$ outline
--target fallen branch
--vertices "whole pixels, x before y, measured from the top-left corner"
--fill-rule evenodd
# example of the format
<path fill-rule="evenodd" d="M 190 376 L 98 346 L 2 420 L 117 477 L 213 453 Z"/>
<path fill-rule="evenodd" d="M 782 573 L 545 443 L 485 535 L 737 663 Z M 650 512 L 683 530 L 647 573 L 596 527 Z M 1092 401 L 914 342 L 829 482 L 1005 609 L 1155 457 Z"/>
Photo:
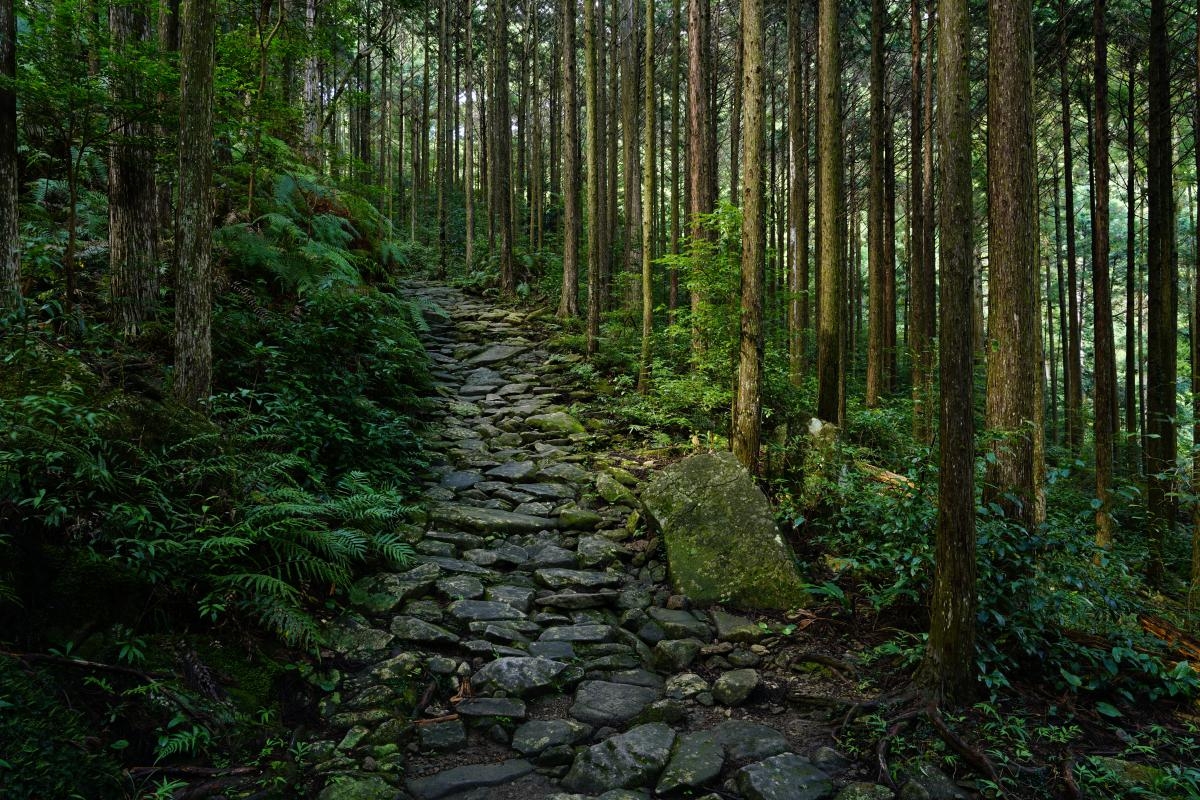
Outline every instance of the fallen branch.
<path fill-rule="evenodd" d="M 252 774 L 259 772 L 260 768 L 248 766 L 225 768 L 217 768 L 181 765 L 175 766 L 163 765 L 165 766 L 151 766 L 131 767 L 126 771 L 132 776 L 141 776 L 155 774 L 184 777 L 227 777 Z"/>
<path fill-rule="evenodd" d="M 459 720 L 459 715 L 455 713 L 454 713 L 431 718 L 414 720 L 414 725 L 424 725 Z"/>
<path fill-rule="evenodd" d="M 0 651 L 0 655 L 27 662 L 39 662 L 85 669 L 92 669 L 133 676 L 148 681 L 170 679 L 173 675 L 155 672 L 149 672 L 119 665 L 115 665 L 75 658 L 50 654 L 36 653 L 24 653 L 5 651 Z"/>

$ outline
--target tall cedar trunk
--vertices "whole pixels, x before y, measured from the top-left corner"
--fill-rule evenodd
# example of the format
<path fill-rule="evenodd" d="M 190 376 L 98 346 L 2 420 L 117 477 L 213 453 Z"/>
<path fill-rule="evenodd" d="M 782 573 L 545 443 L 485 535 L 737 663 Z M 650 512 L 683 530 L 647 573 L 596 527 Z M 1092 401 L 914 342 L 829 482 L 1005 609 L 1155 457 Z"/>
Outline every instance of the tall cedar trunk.
<path fill-rule="evenodd" d="M 16 75 L 16 18 L 13 0 L 0 0 L 0 79 L 0 133 L 0 244 L 0 310 L 15 309 L 21 305 L 20 264 L 20 246 L 18 222 L 19 184 L 18 175 L 16 99 L 15 91 L 9 82 Z"/>
<path fill-rule="evenodd" d="M 819 221 L 818 266 L 820 278 L 817 339 L 818 357 L 818 418 L 841 425 L 840 394 L 843 356 L 841 339 L 844 295 L 842 260 L 844 255 L 841 199 L 843 195 L 842 111 L 838 3 L 833 0 L 818 0 L 818 139 Z"/>
<path fill-rule="evenodd" d="M 637 285 L 631 279 L 633 275 L 640 275 L 642 268 L 642 239 L 640 229 L 642 222 L 642 205 L 640 181 L 638 129 L 639 80 L 638 45 L 636 34 L 637 0 L 623 0 L 624 11 L 621 17 L 621 69 L 622 85 L 621 110 L 623 190 L 625 214 L 625 225 L 623 269 L 630 277 L 628 299 L 638 298 Z"/>
<path fill-rule="evenodd" d="M 932 443 L 933 394 L 933 352 L 934 278 L 926 248 L 928 244 L 924 177 L 925 131 L 923 120 L 923 89 L 921 0 L 912 0 L 911 19 L 911 144 L 909 172 L 910 190 L 910 298 L 909 347 L 912 366 L 913 434 L 917 441 Z"/>
<path fill-rule="evenodd" d="M 653 324 L 652 250 L 654 229 L 655 157 L 654 14 L 654 0 L 646 0 L 645 14 L 644 91 L 644 137 L 645 157 L 642 182 L 641 263 L 642 336 L 638 385 L 638 391 L 644 394 L 649 392 L 650 384 L 651 337 Z"/>
<path fill-rule="evenodd" d="M 884 356 L 885 340 L 884 329 L 886 322 L 884 276 L 883 184 L 885 115 L 883 105 L 885 0 L 872 0 L 871 23 L 870 110 L 870 168 L 868 214 L 868 270 L 869 300 L 866 392 L 865 403 L 870 409 L 878 406 L 884 383 Z"/>
<path fill-rule="evenodd" d="M 1163 539 L 1174 523 L 1173 491 L 1176 461 L 1176 431 L 1175 427 L 1177 384 L 1177 270 L 1172 170 L 1173 166 L 1169 44 L 1167 29 L 1167 0 L 1151 0 L 1149 48 L 1149 150 L 1147 167 L 1148 185 L 1148 309 L 1146 424 L 1146 461 L 1148 480 L 1148 510 L 1150 517 L 1150 558 L 1147 577 L 1153 586 L 1161 586 L 1163 579 Z"/>
<path fill-rule="evenodd" d="M 175 214 L 174 195 L 175 188 L 173 170 L 164 170 L 163 174 L 158 175 L 157 184 L 158 199 L 157 206 L 160 245 L 165 246 L 166 252 L 160 251 L 160 257 L 170 263 L 174 264 L 173 243 Z M 160 0 L 158 7 L 157 31 L 160 54 L 177 53 L 179 48 L 179 0 Z M 158 135 L 162 141 L 174 141 L 175 131 L 169 129 L 166 123 L 165 115 L 159 115 L 157 130 Z M 166 104 L 169 95 L 167 91 L 159 91 L 158 102 Z M 0 109 L 0 117 L 5 116 Z"/>
<path fill-rule="evenodd" d="M 562 26 L 561 38 L 562 64 L 562 143 L 564 206 L 562 291 L 557 316 L 564 318 L 578 316 L 579 249 L 581 228 L 579 183 L 580 177 L 580 137 L 576 90 L 577 79 L 575 18 L 576 14 L 576 0 L 562 0 L 560 9 Z M 589 228 L 595 225 L 589 221 Z M 592 0 L 583 0 L 589 4 Z"/>
<path fill-rule="evenodd" d="M 210 395 L 212 375 L 211 340 L 212 307 L 211 246 L 213 221 L 212 166 L 213 86 L 215 51 L 215 0 L 184 0 L 182 7 L 180 69 L 179 184 L 178 212 L 175 237 L 177 243 L 174 394 L 185 405 L 198 406 Z"/>
<path fill-rule="evenodd" d="M 799 302 L 801 369 L 807 364 L 807 349 L 811 328 L 810 308 L 815 304 L 810 301 L 810 240 L 811 236 L 810 217 L 810 119 L 812 115 L 811 66 L 810 59 L 811 53 L 810 38 L 805 37 L 801 63 L 802 106 L 800 154 L 800 163 L 798 169 L 800 207 L 797 212 L 799 219 L 798 239 L 799 261 L 798 265 L 800 294 Z"/>
<path fill-rule="evenodd" d="M 470 269 L 474 259 L 475 199 L 474 188 L 475 177 L 474 144 L 475 134 L 474 111 L 474 54 L 472 41 L 474 0 L 465 0 L 464 10 L 465 20 L 464 62 L 465 80 L 465 142 L 463 158 L 463 190 L 465 210 L 464 253 L 465 265 Z"/>
<path fill-rule="evenodd" d="M 495 186 L 495 223 L 498 227 L 500 292 L 508 296 L 515 290 L 515 284 L 511 178 L 511 145 L 509 97 L 508 42 L 508 0 L 494 0 L 495 50 L 493 105 L 494 109 L 493 124 L 496 134 L 492 164 Z"/>
<path fill-rule="evenodd" d="M 618 57 L 620 0 L 609 0 L 608 7 L 611 11 L 607 43 L 602 54 L 612 48 L 612 56 L 608 61 L 608 87 L 605 97 L 604 108 L 607 136 L 606 145 L 605 212 L 606 216 L 604 244 L 604 256 L 602 260 L 602 301 L 604 310 L 613 310 L 612 276 L 616 257 L 616 239 L 618 235 L 619 209 L 618 167 L 620 163 L 619 144 L 619 61 Z"/>
<path fill-rule="evenodd" d="M 450 96 L 449 77 L 450 62 L 448 28 L 449 0 L 439 0 L 437 15 L 438 20 L 437 133 L 436 159 L 438 244 L 438 277 L 444 279 L 447 273 L 448 249 L 448 197 L 450 182 L 449 132 L 450 120 L 449 100 Z"/>
<path fill-rule="evenodd" d="M 788 98 L 789 106 L 788 129 L 790 155 L 789 244 L 787 321 L 790 382 L 798 386 L 802 380 L 804 341 L 801 313 L 802 295 L 806 288 L 802 285 L 800 265 L 803 251 L 807 251 L 807 238 L 806 198 L 801 197 L 801 184 L 807 180 L 802 172 L 807 166 L 805 147 L 806 110 L 803 105 L 804 89 L 804 49 L 802 37 L 802 0 L 788 0 L 787 33 L 789 46 L 788 57 Z"/>
<path fill-rule="evenodd" d="M 136 71 L 127 62 L 118 65 L 111 84 L 116 111 L 109 150 L 109 236 L 110 289 L 116 326 L 126 335 L 137 335 L 143 324 L 155 316 L 158 300 L 158 225 L 154 151 L 151 125 L 143 119 L 143 105 L 150 101 Z M 148 16 L 142 4 L 114 3 L 109 10 L 109 23 L 113 46 L 130 56 L 150 40 L 151 33 Z"/>
<path fill-rule="evenodd" d="M 710 237 L 710 232 L 701 220 L 701 216 L 711 212 L 715 204 L 715 175 L 711 174 L 710 165 L 708 133 L 710 109 L 707 62 L 709 46 L 708 28 L 709 0 L 688 0 L 688 122 L 687 161 L 689 174 L 687 211 L 692 240 L 699 241 Z M 692 290 L 690 299 L 693 316 L 693 350 L 700 351 L 702 342 L 696 318 L 703 299 L 698 291 Z"/>
<path fill-rule="evenodd" d="M 984 488 L 985 503 L 996 503 L 1007 516 L 1032 531 L 1036 512 L 1034 425 L 1037 419 L 1037 387 L 1040 382 L 1036 336 L 1039 315 L 1036 303 L 1036 253 L 1032 95 L 1033 72 L 1031 0 L 994 0 L 989 5 L 988 114 L 989 261 L 989 312 L 986 423 L 992 438 Z"/>
<path fill-rule="evenodd" d="M 1095 373 L 1095 404 L 1094 423 L 1096 458 L 1096 488 L 1100 506 L 1096 511 L 1097 544 L 1105 548 L 1113 542 L 1113 524 L 1109 509 L 1113 470 L 1116 405 L 1116 370 L 1109 267 L 1109 191 L 1110 175 L 1109 156 L 1106 0 L 1096 0 L 1093 13 L 1095 59 L 1094 70 L 1095 100 L 1094 143 L 1095 194 L 1093 228 L 1093 274 Z"/>
<path fill-rule="evenodd" d="M 940 458 L 935 570 L 929 640 L 917 678 L 938 703 L 957 705 L 969 701 L 975 687 L 975 642 L 976 586 L 974 471 L 973 379 L 974 344 L 972 340 L 973 268 L 971 129 L 969 67 L 970 31 L 967 0 L 941 0 L 938 11 L 938 132 L 941 161 L 940 211 L 941 297 L 939 336 L 941 403 L 939 434 Z"/>
<path fill-rule="evenodd" d="M 1055 297 L 1057 297 L 1057 321 L 1059 332 L 1059 340 L 1062 344 L 1063 369 L 1064 383 L 1066 379 L 1067 364 L 1065 294 L 1064 263 L 1062 243 L 1061 218 L 1059 199 L 1061 181 L 1058 160 L 1052 159 L 1053 193 L 1051 202 L 1052 214 L 1054 222 L 1054 260 L 1056 283 L 1056 292 L 1047 296 L 1048 308 L 1055 309 Z M 1057 408 L 1057 396 L 1051 393 L 1052 408 Z M 1052 377 L 1057 374 L 1057 363 L 1052 368 Z M 1054 433 L 1056 438 L 1058 434 L 1055 426 Z M 1055 385 L 1054 392 L 1058 391 Z"/>
<path fill-rule="evenodd" d="M 1196 443 L 1200 443 L 1200 342 L 1196 326 L 1200 325 L 1200 242 L 1196 242 L 1196 228 L 1193 224 L 1193 244 L 1195 263 L 1193 278 L 1193 327 L 1191 339 L 1191 380 L 1193 396 L 1193 448 L 1192 477 L 1193 487 L 1200 486 L 1200 458 L 1196 454 Z M 1197 595 L 1200 590 L 1200 502 L 1193 504 L 1191 578 L 1191 591 L 1189 595 L 1189 609 L 1194 611 Z M 1195 79 L 1193 105 L 1193 141 L 1200 141 L 1200 8 L 1197 12 L 1197 73 Z M 1200 146 L 1194 146 L 1196 165 L 1195 175 L 1200 176 Z"/>
<path fill-rule="evenodd" d="M 671 75 L 670 79 L 671 91 L 671 178 L 672 184 L 670 214 L 671 218 L 670 249 L 671 255 L 679 255 L 682 232 L 680 222 L 681 190 L 680 149 L 680 76 L 681 54 L 680 41 L 682 37 L 682 0 L 673 0 L 673 13 L 672 18 L 673 30 L 671 50 Z M 676 310 L 678 306 L 678 270 L 673 261 L 669 271 L 668 302 L 669 324 L 673 326 L 676 321 Z"/>
<path fill-rule="evenodd" d="M 765 208 L 763 157 L 765 133 L 763 10 L 763 0 L 742 0 L 741 46 L 743 81 L 741 89 L 744 181 L 742 203 L 743 213 L 741 267 L 741 293 L 739 359 L 732 425 L 732 449 L 735 456 L 751 472 L 757 471 L 761 429 L 761 391 L 763 380 L 763 289 L 766 253 Z"/>
<path fill-rule="evenodd" d="M 1076 248 L 1072 133 L 1068 73 L 1069 51 L 1066 18 L 1066 0 L 1060 0 L 1060 96 L 1063 149 L 1063 173 L 1065 193 L 1066 272 L 1067 320 L 1067 338 L 1065 342 L 1065 357 L 1066 373 L 1064 377 L 1066 415 L 1066 443 L 1073 452 L 1078 450 L 1082 436 L 1081 337 L 1080 311 L 1078 297 L 1077 253 Z"/>
<path fill-rule="evenodd" d="M 586 139 L 587 245 L 587 353 L 591 355 L 597 353 L 598 343 L 600 306 L 601 212 L 600 206 L 601 186 L 600 182 L 602 137 L 599 113 L 599 84 L 597 52 L 595 0 L 583 0 L 584 8 L 585 96 L 587 135 Z"/>
<path fill-rule="evenodd" d="M 1136 474 L 1140 471 L 1139 420 L 1139 393 L 1137 389 L 1138 365 L 1137 355 L 1138 339 L 1135 316 L 1137 303 L 1136 228 L 1137 223 L 1135 105 L 1136 72 L 1138 59 L 1132 52 L 1129 57 L 1129 68 L 1127 84 L 1126 127 L 1126 201 L 1127 213 L 1125 246 L 1126 254 L 1126 299 L 1125 370 L 1125 422 L 1124 426 L 1127 466 L 1131 474 Z"/>
<path fill-rule="evenodd" d="M 882 324 L 884 357 L 882 391 L 890 394 L 896 389 L 897 361 L 896 309 L 897 299 L 896 272 L 896 190 L 894 124 L 894 113 L 889 108 L 886 112 L 883 167 L 884 187 L 883 236 L 883 319 Z"/>
<path fill-rule="evenodd" d="M 729 134 L 730 146 L 729 162 L 730 166 L 730 189 L 729 202 L 734 205 L 738 205 L 740 201 L 739 192 L 739 175 L 740 144 L 742 125 L 742 92 L 744 88 L 744 67 L 743 40 L 740 34 L 744 10 L 741 0 L 731 0 L 737 3 L 737 16 L 732 38 L 734 43 L 732 84 L 730 94 Z M 715 113 L 717 107 L 714 102 L 713 108 Z"/>
<path fill-rule="evenodd" d="M 319 51 L 316 44 L 316 26 L 317 0 L 305 0 L 304 30 L 306 46 L 304 71 L 303 104 L 304 115 L 303 120 L 302 155 L 309 166 L 319 170 L 322 164 L 320 136 L 321 100 L 318 67 Z"/>
<path fill-rule="evenodd" d="M 1045 371 L 1049 381 L 1049 395 L 1048 399 L 1049 415 L 1047 429 L 1050 441 L 1055 444 L 1059 441 L 1058 426 L 1058 386 L 1057 351 L 1055 341 L 1055 308 L 1054 299 L 1055 295 L 1051 282 L 1053 271 L 1047 262 L 1044 279 L 1045 295 L 1045 330 L 1047 346 Z M 1058 251 L 1058 232 L 1057 203 L 1052 201 L 1051 205 L 1055 210 L 1054 214 L 1056 226 L 1054 249 L 1054 256 L 1056 260 L 1060 258 Z"/>

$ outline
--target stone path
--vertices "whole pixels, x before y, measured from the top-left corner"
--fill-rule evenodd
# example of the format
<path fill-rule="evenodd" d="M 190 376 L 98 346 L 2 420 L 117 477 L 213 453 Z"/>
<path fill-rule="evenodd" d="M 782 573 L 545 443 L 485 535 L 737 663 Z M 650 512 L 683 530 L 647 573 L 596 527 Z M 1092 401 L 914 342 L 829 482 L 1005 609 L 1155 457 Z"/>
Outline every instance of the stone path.
<path fill-rule="evenodd" d="M 329 693 L 321 709 L 331 737 L 314 743 L 311 755 L 327 783 L 321 800 L 603 797 L 608 800 L 672 796 L 785 800 L 892 797 L 888 788 L 852 782 L 848 761 L 829 747 L 827 728 L 786 708 L 759 625 L 735 614 L 689 610 L 686 599 L 669 595 L 664 567 L 636 533 L 637 479 L 619 468 L 599 468 L 588 431 L 564 407 L 572 357 L 554 356 L 531 339 L 526 318 L 433 284 L 412 284 L 411 289 L 449 311 L 448 320 L 433 318 L 426 342 L 439 388 L 432 444 L 435 460 L 428 488 L 429 526 L 410 532 L 419 563 L 405 573 L 372 575 L 353 588 L 355 612 L 335 622 L 329 638 L 342 669 L 321 678 Z M 407 721 L 415 705 L 421 721 Z"/>

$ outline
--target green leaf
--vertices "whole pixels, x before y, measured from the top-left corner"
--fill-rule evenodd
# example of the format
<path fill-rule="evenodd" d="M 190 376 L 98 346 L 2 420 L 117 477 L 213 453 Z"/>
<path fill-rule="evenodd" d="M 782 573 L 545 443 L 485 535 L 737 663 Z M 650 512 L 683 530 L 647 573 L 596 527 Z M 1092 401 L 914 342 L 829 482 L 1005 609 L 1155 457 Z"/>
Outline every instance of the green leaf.
<path fill-rule="evenodd" d="M 1082 680 L 1079 676 L 1069 672 L 1060 667 L 1060 672 L 1065 681 L 1073 688 L 1079 688 L 1082 684 Z"/>
<path fill-rule="evenodd" d="M 1097 712 L 1111 718 L 1118 718 L 1124 715 L 1114 706 L 1106 702 L 1098 702 L 1096 705 Z"/>

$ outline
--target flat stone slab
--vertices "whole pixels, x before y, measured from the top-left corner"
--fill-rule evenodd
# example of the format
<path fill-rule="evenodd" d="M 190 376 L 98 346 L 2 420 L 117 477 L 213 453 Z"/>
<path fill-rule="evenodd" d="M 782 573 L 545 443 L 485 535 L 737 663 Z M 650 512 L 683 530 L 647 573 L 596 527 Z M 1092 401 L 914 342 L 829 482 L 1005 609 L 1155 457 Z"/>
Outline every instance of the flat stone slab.
<path fill-rule="evenodd" d="M 559 590 L 569 588 L 598 589 L 615 587 L 621 584 L 621 575 L 613 573 L 575 570 L 563 568 L 547 568 L 535 570 L 534 579 L 540 584 L 550 589 Z"/>
<path fill-rule="evenodd" d="M 725 750 L 727 758 L 734 761 L 742 761 L 752 759 L 762 759 L 782 753 L 789 749 L 788 741 L 780 732 L 766 725 L 742 720 L 728 720 L 717 725 L 711 731 L 717 741 Z"/>
<path fill-rule="evenodd" d="M 533 474 L 536 469 L 535 463 L 528 461 L 513 461 L 491 469 L 487 470 L 485 474 L 490 477 L 498 478 L 512 482 L 517 482 L 523 480 Z"/>
<path fill-rule="evenodd" d="M 600 624 L 582 624 L 569 626 L 558 626 L 545 629 L 538 638 L 542 641 L 564 641 L 580 643 L 598 643 L 611 642 L 615 637 L 615 631 L 612 626 Z"/>
<path fill-rule="evenodd" d="M 716 630 L 716 635 L 719 640 L 747 644 L 752 644 L 765 636 L 766 632 L 751 620 L 745 617 L 718 610 L 712 610 L 711 617 Z"/>
<path fill-rule="evenodd" d="M 747 800 L 821 800 L 834 796 L 834 787 L 828 776 L 816 767 L 807 759 L 792 753 L 784 753 L 747 766 L 738 771 L 734 779 L 738 790 Z"/>
<path fill-rule="evenodd" d="M 504 691 L 508 696 L 523 697 L 556 688 L 556 681 L 568 668 L 568 664 L 539 657 L 506 657 L 490 662 L 476 672 L 472 679 L 472 684 L 485 691 Z"/>
<path fill-rule="evenodd" d="M 570 710 L 571 716 L 583 722 L 599 726 L 620 726 L 636 717 L 642 710 L 660 697 L 660 693 L 653 688 L 603 681 L 584 681 L 579 687 L 575 696 L 575 701 Z"/>
<path fill-rule="evenodd" d="M 511 744 L 512 748 L 524 756 L 531 756 L 553 747 L 564 745 L 573 745 L 585 739 L 592 731 L 592 727 L 573 720 L 559 719 L 536 720 L 525 723 L 515 731 Z"/>
<path fill-rule="evenodd" d="M 669 758 L 676 733 L 664 723 L 652 723 L 635 727 L 626 733 L 614 736 L 579 753 L 562 782 L 563 787 L 569 791 L 596 794 L 614 789 L 652 785 Z"/>
<path fill-rule="evenodd" d="M 533 533 L 543 530 L 557 528 L 557 521 L 547 518 L 499 510 L 454 504 L 439 504 L 433 506 L 430 511 L 432 519 L 439 524 L 458 527 L 477 532 L 511 533 Z"/>
<path fill-rule="evenodd" d="M 463 717 L 471 718 L 492 717 L 500 717 L 512 719 L 525 719 L 527 712 L 525 703 L 519 699 L 509 698 L 474 697 L 462 700 L 454 707 L 454 711 Z"/>
<path fill-rule="evenodd" d="M 447 612 L 452 616 L 460 620 L 468 622 L 479 621 L 491 621 L 523 619 L 526 615 L 507 603 L 481 600 L 461 600 L 451 603 L 447 608 Z"/>
<path fill-rule="evenodd" d="M 678 737 L 670 760 L 656 785 L 656 793 L 667 793 L 686 788 L 696 788 L 701 787 L 718 777 L 723 767 L 725 758 L 723 749 L 710 732 L 697 732 Z"/>
<path fill-rule="evenodd" d="M 414 617 L 407 617 L 403 616 L 392 619 L 390 630 L 399 640 L 411 642 L 435 644 L 454 644 L 459 641 L 459 637 L 446 629 Z"/>
<path fill-rule="evenodd" d="M 541 432 L 568 434 L 585 433 L 586 429 L 579 421 L 567 413 L 559 411 L 527 417 L 526 424 L 530 427 Z"/>
<path fill-rule="evenodd" d="M 457 767 L 426 777 L 408 780 L 406 786 L 409 792 L 418 800 L 433 800 L 475 789 L 507 784 L 532 772 L 535 767 L 529 761 L 522 759 L 513 759 L 495 764 L 482 764 Z"/>
<path fill-rule="evenodd" d="M 603 607 L 615 604 L 620 593 L 612 590 L 605 590 L 591 593 L 578 593 L 572 592 L 558 593 L 539 598 L 534 601 L 536 605 L 567 610 L 579 610 Z"/>
<path fill-rule="evenodd" d="M 468 359 L 467 364 L 481 366 L 502 363 L 521 353 L 525 352 L 528 348 L 523 346 L 513 345 L 497 344 L 489 347 L 482 352 Z"/>

